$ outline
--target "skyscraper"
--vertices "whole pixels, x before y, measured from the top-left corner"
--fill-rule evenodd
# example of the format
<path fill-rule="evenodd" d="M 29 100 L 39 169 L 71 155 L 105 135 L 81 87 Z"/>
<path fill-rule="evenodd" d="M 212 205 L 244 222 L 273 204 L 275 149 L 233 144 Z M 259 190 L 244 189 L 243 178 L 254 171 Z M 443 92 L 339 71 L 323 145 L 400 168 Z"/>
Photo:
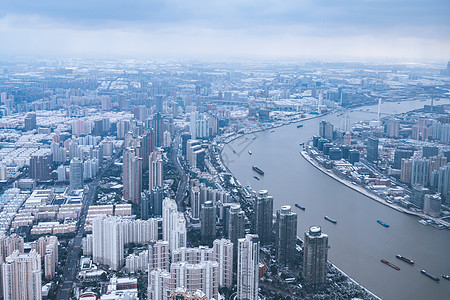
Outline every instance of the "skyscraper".
<path fill-rule="evenodd" d="M 15 300 L 19 299 L 24 300 L 36 300 L 42 298 L 41 261 L 39 254 L 34 250 L 27 254 L 22 254 L 16 250 L 9 256 L 6 259 L 2 266 L 3 298 L 6 300 Z"/>
<path fill-rule="evenodd" d="M 237 258 L 237 253 L 238 239 L 245 237 L 245 213 L 241 209 L 240 204 L 232 204 L 230 210 L 227 223 L 228 227 L 228 239 L 230 239 L 233 244 L 234 257 Z"/>
<path fill-rule="evenodd" d="M 93 237 L 93 263 L 104 264 L 110 266 L 112 270 L 118 271 L 123 266 L 124 260 L 124 246 L 125 242 L 124 238 L 125 234 L 124 230 L 123 219 L 116 217 L 99 216 L 93 220 L 93 229 L 92 233 Z"/>
<path fill-rule="evenodd" d="M 237 287 L 237 299 L 256 300 L 258 299 L 259 264 L 259 242 L 258 235 L 248 234 L 243 238 L 238 240 L 238 254 Z"/>
<path fill-rule="evenodd" d="M 198 186 L 193 186 L 191 189 L 190 195 L 191 209 L 192 218 L 196 219 L 200 219 L 201 203 L 200 190 Z"/>
<path fill-rule="evenodd" d="M 322 233 L 320 226 L 311 226 L 308 232 L 305 232 L 304 245 L 303 268 L 303 276 L 307 284 L 316 287 L 319 285 L 324 283 L 326 279 L 327 265 L 328 240 L 328 236 Z"/>
<path fill-rule="evenodd" d="M 162 145 L 163 137 L 163 128 L 162 124 L 163 124 L 161 115 L 158 111 L 153 117 L 152 122 L 152 127 L 154 131 L 154 135 L 155 141 L 154 146 L 159 147 L 163 146 Z"/>
<path fill-rule="evenodd" d="M 418 184 L 422 186 L 426 186 L 428 185 L 429 167 L 429 160 L 425 158 L 413 158 L 412 161 L 411 181 L 411 185 L 415 185 Z"/>
<path fill-rule="evenodd" d="M 186 221 L 182 212 L 178 212 L 177 207 L 175 200 L 166 197 L 163 201 L 163 217 L 162 215 L 163 223 L 162 229 L 163 231 L 163 240 L 169 242 L 169 249 L 172 251 L 181 247 L 185 247 L 186 245 L 187 232 L 186 231 Z"/>
<path fill-rule="evenodd" d="M 51 166 L 53 162 L 53 157 L 51 153 L 44 150 L 43 150 L 30 157 L 30 177 L 37 180 L 41 180 L 43 181 L 50 180 L 50 176 Z"/>
<path fill-rule="evenodd" d="M 161 217 L 162 215 L 163 191 L 161 187 L 160 186 L 156 186 L 151 189 L 150 199 L 151 201 L 151 206 L 152 216 L 157 217 Z"/>
<path fill-rule="evenodd" d="M 367 141 L 367 160 L 371 161 L 369 162 L 374 162 L 378 161 L 378 146 L 379 142 L 378 138 L 373 137 L 369 137 Z"/>
<path fill-rule="evenodd" d="M 71 190 L 82 189 L 83 187 L 83 164 L 79 158 L 76 157 L 70 161 L 70 188 Z"/>
<path fill-rule="evenodd" d="M 157 148 L 150 154 L 149 159 L 149 190 L 150 190 L 154 187 L 158 186 L 162 187 L 163 185 L 163 168 L 162 149 L 158 148 Z"/>
<path fill-rule="evenodd" d="M 438 194 L 426 194 L 424 198 L 424 207 L 423 209 L 424 213 L 434 217 L 439 217 L 441 213 L 441 196 Z"/>
<path fill-rule="evenodd" d="M 258 193 L 255 205 L 255 230 L 259 237 L 260 243 L 263 245 L 270 243 L 272 239 L 273 201 L 273 197 L 268 195 L 268 190 L 260 190 Z"/>
<path fill-rule="evenodd" d="M 213 249 L 216 260 L 219 264 L 219 286 L 224 287 L 231 287 L 233 283 L 233 245 L 230 240 L 226 239 L 216 239 L 213 243 Z"/>
<path fill-rule="evenodd" d="M 24 129 L 25 131 L 29 131 L 37 128 L 36 115 L 37 114 L 31 113 L 24 119 Z"/>
<path fill-rule="evenodd" d="M 146 220 L 150 217 L 151 213 L 151 199 L 150 201 L 151 195 L 147 192 L 145 191 L 141 193 L 141 201 L 140 205 L 141 211 L 141 218 L 142 220 Z"/>
<path fill-rule="evenodd" d="M 123 155 L 123 193 L 125 200 L 140 204 L 140 201 L 142 189 L 142 159 L 137 154 L 135 148 L 127 148 Z"/>
<path fill-rule="evenodd" d="M 206 201 L 202 207 L 201 216 L 201 231 L 202 241 L 210 246 L 216 237 L 216 208 L 211 201 Z"/>
<path fill-rule="evenodd" d="M 278 263 L 282 265 L 289 266 L 293 264 L 295 260 L 296 250 L 297 224 L 297 214 L 292 211 L 290 206 L 286 205 L 281 207 L 281 209 L 277 211 L 276 234 L 276 254 Z"/>

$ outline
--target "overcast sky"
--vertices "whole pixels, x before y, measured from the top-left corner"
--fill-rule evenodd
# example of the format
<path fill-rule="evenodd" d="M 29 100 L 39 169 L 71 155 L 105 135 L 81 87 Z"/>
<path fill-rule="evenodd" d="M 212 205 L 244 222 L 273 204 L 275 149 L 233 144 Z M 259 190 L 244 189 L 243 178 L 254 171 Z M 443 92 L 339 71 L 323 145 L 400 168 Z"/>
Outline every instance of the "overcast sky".
<path fill-rule="evenodd" d="M 450 61 L 450 0 L 257 0 L 204 0 L 122 0 L 5 0 L 0 2 L 0 55 L 78 56 L 137 56 L 149 58 L 157 56 L 220 57 L 296 58 L 351 59 L 377 58 Z"/>

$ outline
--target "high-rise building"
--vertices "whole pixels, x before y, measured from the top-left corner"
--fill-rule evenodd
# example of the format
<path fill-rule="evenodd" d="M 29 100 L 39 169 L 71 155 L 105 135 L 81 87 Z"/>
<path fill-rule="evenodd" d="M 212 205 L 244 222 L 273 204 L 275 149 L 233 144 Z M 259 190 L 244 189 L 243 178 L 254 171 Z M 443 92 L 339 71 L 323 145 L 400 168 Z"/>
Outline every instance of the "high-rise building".
<path fill-rule="evenodd" d="M 79 158 L 76 157 L 70 161 L 70 170 L 69 172 L 70 176 L 70 188 L 71 190 L 82 189 L 83 187 L 83 163 Z"/>
<path fill-rule="evenodd" d="M 245 237 L 245 213 L 241 208 L 239 204 L 232 204 L 230 208 L 229 215 L 227 216 L 228 238 L 233 244 L 234 257 L 237 258 L 237 253 L 238 239 Z"/>
<path fill-rule="evenodd" d="M 19 251 L 19 253 L 24 253 L 24 241 L 23 237 L 19 236 L 15 233 L 9 236 L 4 236 L 0 237 L 0 264 L 4 261 L 6 257 L 12 254 L 15 250 Z"/>
<path fill-rule="evenodd" d="M 411 183 L 412 169 L 412 159 L 402 159 L 401 162 L 401 172 L 400 181 L 404 183 L 410 184 Z"/>
<path fill-rule="evenodd" d="M 141 211 L 141 219 L 143 220 L 147 220 L 151 215 L 151 195 L 146 191 L 145 191 L 141 193 L 141 201 L 140 205 Z"/>
<path fill-rule="evenodd" d="M 58 240 L 56 236 L 48 236 L 44 237 L 41 237 L 36 241 L 31 244 L 31 248 L 35 250 L 39 254 L 41 258 L 44 262 L 44 275 L 46 279 L 50 280 L 55 274 L 58 263 Z"/>
<path fill-rule="evenodd" d="M 161 115 L 158 111 L 153 117 L 152 122 L 152 127 L 154 131 L 155 143 L 154 145 L 157 147 L 161 147 L 162 146 L 163 138 L 163 124 Z"/>
<path fill-rule="evenodd" d="M 149 190 L 150 190 L 154 187 L 158 186 L 161 187 L 163 186 L 163 165 L 162 150 L 163 149 L 157 148 L 150 154 L 149 159 Z"/>
<path fill-rule="evenodd" d="M 443 199 L 447 204 L 450 203 L 450 165 L 448 162 L 448 164 L 440 168 L 438 172 L 438 179 L 437 190 L 441 195 Z"/>
<path fill-rule="evenodd" d="M 169 249 L 172 251 L 181 247 L 185 247 L 186 245 L 187 234 L 186 229 L 186 221 L 182 212 L 178 212 L 177 207 L 175 200 L 166 197 L 163 201 L 163 229 L 163 240 L 169 242 Z"/>
<path fill-rule="evenodd" d="M 413 158 L 412 161 L 411 181 L 411 185 L 415 185 L 418 184 L 422 186 L 427 186 L 429 181 L 429 160 L 425 158 Z"/>
<path fill-rule="evenodd" d="M 124 262 L 124 243 L 125 245 L 124 237 L 125 233 L 123 219 L 119 217 L 113 217 L 99 216 L 93 220 L 93 239 L 92 237 L 93 245 L 93 262 L 110 266 L 113 270 L 117 271 L 120 270 Z"/>
<path fill-rule="evenodd" d="M 260 243 L 264 245 L 272 242 L 273 204 L 273 197 L 269 195 L 267 190 L 259 190 L 255 204 L 255 230 L 259 237 Z"/>
<path fill-rule="evenodd" d="M 441 196 L 438 194 L 426 194 L 424 198 L 424 207 L 423 209 L 424 213 L 434 217 L 439 217 L 441 213 Z"/>
<path fill-rule="evenodd" d="M 412 157 L 414 153 L 414 149 L 413 149 L 397 148 L 394 153 L 394 157 L 393 168 L 397 169 L 401 169 L 402 159 L 408 159 Z"/>
<path fill-rule="evenodd" d="M 320 226 L 311 226 L 308 232 L 305 232 L 304 245 L 303 268 L 303 276 L 307 284 L 316 287 L 324 283 L 326 279 L 327 267 L 328 241 L 328 236 L 322 233 Z"/>
<path fill-rule="evenodd" d="M 227 239 L 216 239 L 213 243 L 213 249 L 215 258 L 219 265 L 219 286 L 224 287 L 231 287 L 233 283 L 233 245 L 231 241 Z"/>
<path fill-rule="evenodd" d="M 334 126 L 330 123 L 325 121 L 321 121 L 319 124 L 319 134 L 320 136 L 329 140 L 333 140 L 333 136 Z"/>
<path fill-rule="evenodd" d="M 286 205 L 281 207 L 281 209 L 277 211 L 276 234 L 276 252 L 277 260 L 279 264 L 287 266 L 291 266 L 295 261 L 296 252 L 297 226 L 297 214 L 292 211 L 290 206 Z"/>
<path fill-rule="evenodd" d="M 437 156 L 439 153 L 438 147 L 436 146 L 423 146 L 422 151 L 422 157 L 427 158 L 429 158 L 433 156 Z"/>
<path fill-rule="evenodd" d="M 429 193 L 429 189 L 426 188 L 419 184 L 415 184 L 417 185 L 413 185 L 412 189 L 412 193 L 411 202 L 412 203 L 420 209 L 423 209 L 424 207 L 424 203 L 425 195 Z"/>
<path fill-rule="evenodd" d="M 395 119 L 391 119 L 390 121 L 389 119 L 386 125 L 386 135 L 391 138 L 398 138 L 399 136 L 400 123 L 399 120 Z"/>
<path fill-rule="evenodd" d="M 39 151 L 41 152 L 30 157 L 30 177 L 33 179 L 45 181 L 51 179 L 50 177 L 51 167 L 53 163 L 53 157 L 51 153 L 46 151 Z"/>
<path fill-rule="evenodd" d="M 257 300 L 258 298 L 259 265 L 259 242 L 258 235 L 247 234 L 244 238 L 238 240 L 238 249 L 237 282 L 237 299 Z"/>
<path fill-rule="evenodd" d="M 24 129 L 25 131 L 29 131 L 37 128 L 36 114 L 32 113 L 25 118 L 24 123 Z"/>
<path fill-rule="evenodd" d="M 200 188 L 197 186 L 193 186 L 191 189 L 190 195 L 191 209 L 192 218 L 197 219 L 199 219 L 200 218 L 201 206 Z"/>
<path fill-rule="evenodd" d="M 140 204 L 140 201 L 142 189 L 142 159 L 137 154 L 135 148 L 127 148 L 123 155 L 123 193 L 125 200 Z"/>
<path fill-rule="evenodd" d="M 151 241 L 148 246 L 149 264 L 148 266 L 149 272 L 155 269 L 161 269 L 169 271 L 170 254 L 169 251 L 169 243 L 166 241 Z"/>
<path fill-rule="evenodd" d="M 163 191 L 161 187 L 160 186 L 156 186 L 151 189 L 150 200 L 151 198 L 151 206 L 152 216 L 156 217 L 160 217 L 162 216 L 163 196 Z"/>
<path fill-rule="evenodd" d="M 374 162 L 378 161 L 378 146 L 379 142 L 378 138 L 373 137 L 369 137 L 367 141 L 367 160 L 371 161 L 369 162 Z"/>
<path fill-rule="evenodd" d="M 15 300 L 19 299 L 24 300 L 33 300 L 42 299 L 41 260 L 39 254 L 34 250 L 27 254 L 20 253 L 17 250 L 7 257 L 2 265 L 3 298 L 6 300 Z"/>
<path fill-rule="evenodd" d="M 212 202 L 210 201 L 206 201 L 202 207 L 201 216 L 201 231 L 202 241 L 210 246 L 216 237 L 216 208 Z"/>

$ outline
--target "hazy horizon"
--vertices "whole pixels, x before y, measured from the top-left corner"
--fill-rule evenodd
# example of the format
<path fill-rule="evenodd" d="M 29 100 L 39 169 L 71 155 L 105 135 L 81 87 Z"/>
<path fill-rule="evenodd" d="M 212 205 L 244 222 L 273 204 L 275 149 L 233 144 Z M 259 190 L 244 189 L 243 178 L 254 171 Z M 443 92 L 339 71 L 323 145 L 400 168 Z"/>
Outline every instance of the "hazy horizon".
<path fill-rule="evenodd" d="M 298 59 L 360 61 L 370 60 L 381 61 L 435 61 L 444 62 L 450 60 L 450 2 L 443 0 L 429 2 L 420 0 L 406 1 L 335 1 L 272 1 L 210 1 L 196 0 L 187 2 L 178 0 L 162 1 L 151 1 L 137 0 L 124 2 L 107 0 L 67 2 L 52 0 L 33 2 L 19 0 L 0 3 L 0 37 L 4 45 L 0 49 L 0 56 L 75 57 L 90 57 L 94 56 L 143 58 L 164 57 L 207 58 Z"/>

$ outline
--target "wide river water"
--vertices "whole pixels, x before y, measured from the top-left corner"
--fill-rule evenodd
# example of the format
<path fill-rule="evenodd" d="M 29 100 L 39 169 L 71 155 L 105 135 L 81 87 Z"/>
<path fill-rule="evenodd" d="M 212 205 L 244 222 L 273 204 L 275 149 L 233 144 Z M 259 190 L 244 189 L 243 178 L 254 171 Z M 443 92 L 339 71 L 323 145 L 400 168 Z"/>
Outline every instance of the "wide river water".
<path fill-rule="evenodd" d="M 336 127 L 340 127 L 340 116 L 333 114 L 322 117 L 303 121 L 304 127 L 298 128 L 293 124 L 239 138 L 224 147 L 223 160 L 242 185 L 250 185 L 254 190 L 267 189 L 274 198 L 274 211 L 284 205 L 291 205 L 293 210 L 298 214 L 298 234 L 303 240 L 304 234 L 311 225 L 320 225 L 324 233 L 328 234 L 330 247 L 328 254 L 329 260 L 362 285 L 383 299 L 450 299 L 450 282 L 442 278 L 441 274 L 450 274 L 450 230 L 439 231 L 431 227 L 422 225 L 418 222 L 419 218 L 404 214 L 381 204 L 343 185 L 310 165 L 299 153 L 300 148 L 299 143 L 305 142 L 318 132 L 319 122 L 323 120 L 330 121 Z M 426 103 L 417 101 L 399 103 L 383 103 L 381 112 L 399 113 L 422 107 Z M 348 112 L 352 122 L 376 119 L 377 106 L 368 106 Z M 252 165 L 256 165 L 266 172 L 259 181 L 253 177 L 258 174 L 251 170 Z M 436 282 L 420 273 L 421 268 L 441 278 L 441 282 Z M 395 258 L 398 253 L 415 261 L 414 267 Z M 397 271 L 380 262 L 383 257 L 401 268 Z M 325 215 L 337 220 L 337 224 L 333 224 L 323 219 Z M 389 229 L 379 225 L 376 219 L 380 219 L 390 225 Z M 295 208 L 295 202 L 307 207 L 305 212 Z M 252 155 L 248 155 L 248 150 L 252 150 Z"/>

